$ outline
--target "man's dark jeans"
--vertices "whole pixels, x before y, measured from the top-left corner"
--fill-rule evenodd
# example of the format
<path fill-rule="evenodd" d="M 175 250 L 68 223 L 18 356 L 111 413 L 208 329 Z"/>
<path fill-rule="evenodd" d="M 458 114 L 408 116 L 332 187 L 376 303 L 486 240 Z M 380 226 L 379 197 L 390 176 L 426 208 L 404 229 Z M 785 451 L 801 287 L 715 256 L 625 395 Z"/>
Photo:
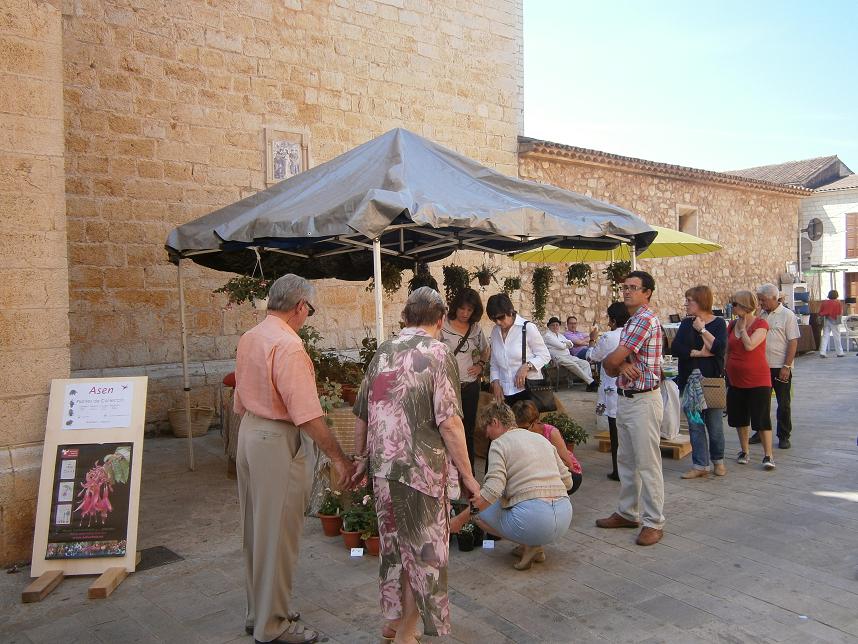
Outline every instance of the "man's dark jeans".
<path fill-rule="evenodd" d="M 786 383 L 778 380 L 780 372 L 780 368 L 772 368 L 771 373 L 772 384 L 777 400 L 777 437 L 780 439 L 790 439 L 792 429 L 791 416 L 791 389 L 792 371 Z"/>

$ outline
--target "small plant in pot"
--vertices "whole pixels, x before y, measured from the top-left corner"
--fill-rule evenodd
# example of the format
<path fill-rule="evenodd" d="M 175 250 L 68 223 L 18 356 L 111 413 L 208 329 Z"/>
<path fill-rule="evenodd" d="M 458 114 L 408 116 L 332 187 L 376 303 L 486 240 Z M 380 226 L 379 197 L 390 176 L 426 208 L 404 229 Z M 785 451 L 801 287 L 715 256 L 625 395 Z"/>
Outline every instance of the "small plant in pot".
<path fill-rule="evenodd" d="M 575 446 L 586 443 L 589 437 L 587 433 L 580 424 L 566 414 L 561 412 L 552 412 L 541 417 L 541 422 L 552 425 L 558 428 L 565 443 L 570 451 L 574 451 Z"/>
<path fill-rule="evenodd" d="M 346 548 L 360 547 L 362 535 L 367 531 L 371 531 L 374 524 L 377 534 L 377 518 L 372 494 L 369 488 L 364 487 L 354 491 L 352 495 L 352 501 L 349 507 L 342 512 L 343 526 L 341 532 Z"/>
<path fill-rule="evenodd" d="M 342 511 L 343 513 L 342 494 L 340 491 L 325 487 L 324 494 L 317 513 L 321 521 L 324 534 L 328 537 L 334 537 L 340 534 L 342 526 Z"/>
<path fill-rule="evenodd" d="M 496 282 L 497 280 L 495 276 L 501 271 L 500 267 L 483 264 L 470 274 L 470 279 L 477 279 L 480 286 L 488 286 L 493 278 Z"/>
<path fill-rule="evenodd" d="M 227 308 L 239 305 L 247 301 L 251 302 L 255 308 L 266 309 L 267 305 L 268 292 L 273 280 L 267 280 L 261 277 L 247 276 L 236 276 L 227 281 L 223 286 L 213 291 L 213 293 L 225 293 L 227 296 Z"/>
<path fill-rule="evenodd" d="M 468 522 L 461 528 L 457 534 L 458 549 L 464 552 L 473 550 L 476 540 L 476 533 L 477 527 L 473 522 Z"/>

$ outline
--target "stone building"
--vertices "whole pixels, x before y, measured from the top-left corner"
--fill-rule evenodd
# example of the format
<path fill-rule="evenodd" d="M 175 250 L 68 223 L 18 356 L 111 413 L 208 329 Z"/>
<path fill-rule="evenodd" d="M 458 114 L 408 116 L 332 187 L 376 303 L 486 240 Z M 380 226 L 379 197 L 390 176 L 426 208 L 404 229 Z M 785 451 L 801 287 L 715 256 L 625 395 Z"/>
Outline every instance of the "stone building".
<path fill-rule="evenodd" d="M 0 216 L 4 262 L 2 286 L 2 391 L 0 395 L 0 562 L 29 557 L 49 384 L 52 377 L 140 374 L 150 375 L 149 419 L 163 420 L 166 407 L 179 396 L 180 350 L 175 267 L 167 263 L 163 242 L 172 227 L 262 189 L 269 177 L 266 147 L 280 132 L 303 147 L 303 163 L 316 165 L 394 127 L 405 127 L 510 174 L 516 173 L 517 135 L 522 131 L 522 0 L 440 0 L 428 3 L 411 0 L 231 0 L 226 2 L 126 0 L 7 0 L 0 18 Z M 256 320 L 252 310 L 223 310 L 224 299 L 211 293 L 229 276 L 190 266 L 187 292 L 195 393 L 209 403 L 241 333 Z M 367 314 L 362 287 L 321 284 L 319 328 Z M 357 319 L 352 338 L 364 325 Z"/>
<path fill-rule="evenodd" d="M 643 217 L 648 223 L 681 230 L 723 245 L 723 250 L 699 256 L 639 260 L 638 267 L 653 274 L 657 285 L 653 306 L 664 320 L 670 314 L 683 312 L 685 289 L 698 284 L 707 284 L 714 292 L 716 306 L 723 306 L 733 291 L 775 280 L 796 257 L 798 215 L 801 198 L 811 193 L 807 188 L 789 186 L 708 171 L 632 158 L 550 142 L 519 137 L 519 174 L 523 178 L 554 185 L 622 206 Z M 574 313 L 588 322 L 604 320 L 604 312 L 611 299 L 611 291 L 600 271 L 605 265 L 592 265 L 594 276 L 588 287 L 569 288 L 565 282 L 566 265 L 557 264 L 548 307 L 549 313 L 561 316 Z"/>

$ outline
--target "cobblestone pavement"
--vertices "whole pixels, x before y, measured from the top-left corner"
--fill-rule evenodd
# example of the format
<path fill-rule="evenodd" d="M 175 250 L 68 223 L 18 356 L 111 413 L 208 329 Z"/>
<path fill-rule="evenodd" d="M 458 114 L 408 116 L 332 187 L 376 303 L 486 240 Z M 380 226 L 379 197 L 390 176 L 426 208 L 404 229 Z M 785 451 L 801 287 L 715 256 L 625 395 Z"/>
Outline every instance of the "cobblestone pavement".
<path fill-rule="evenodd" d="M 635 546 L 633 530 L 597 530 L 593 521 L 614 509 L 618 485 L 606 479 L 610 455 L 598 453 L 593 441 L 577 450 L 585 471 L 583 487 L 573 498 L 574 524 L 562 541 L 547 548 L 547 562 L 522 573 L 513 569 L 509 543 L 498 542 L 496 550 L 452 551 L 449 580 L 454 634 L 442 642 L 858 642 L 858 422 L 858 357 L 820 360 L 814 353 L 796 360 L 793 449 L 775 452 L 777 470 L 768 474 L 760 468 L 761 450 L 754 446 L 751 465 L 739 466 L 730 457 L 727 477 L 685 481 L 678 478 L 691 462 L 664 459 L 667 527 L 663 542 L 647 549 Z M 161 437 L 146 441 L 139 547 L 163 545 L 185 557 L 183 561 L 133 574 L 106 600 L 86 600 L 86 590 L 92 578 L 68 578 L 41 604 L 20 604 L 20 593 L 28 581 L 28 570 L 0 576 L 0 641 L 12 643 L 65 642 L 252 642 L 243 632 L 244 603 L 235 483 L 227 479 L 219 436 L 212 432 L 196 441 L 197 472 L 186 471 L 184 441 Z M 379 641 L 380 621 L 376 598 L 376 559 L 350 559 L 338 539 L 324 538 L 316 519 L 307 519 L 293 602 L 305 621 L 323 633 L 322 641 L 351 643 Z M 562 393 L 569 409 L 592 427 L 594 395 L 575 390 Z M 734 431 L 728 429 L 727 454 L 732 457 L 738 449 Z"/>

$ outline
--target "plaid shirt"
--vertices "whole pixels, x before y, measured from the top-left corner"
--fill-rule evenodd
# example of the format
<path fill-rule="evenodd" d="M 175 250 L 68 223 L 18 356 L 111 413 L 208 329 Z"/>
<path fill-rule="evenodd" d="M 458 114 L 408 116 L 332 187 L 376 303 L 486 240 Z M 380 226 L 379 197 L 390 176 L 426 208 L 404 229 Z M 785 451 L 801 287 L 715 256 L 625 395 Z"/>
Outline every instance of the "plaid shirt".
<path fill-rule="evenodd" d="M 659 385 L 661 378 L 661 358 L 663 343 L 663 334 L 660 322 L 654 313 L 644 304 L 636 312 L 625 325 L 620 338 L 619 345 L 631 349 L 633 365 L 641 372 L 641 376 L 632 382 L 621 375 L 617 378 L 617 386 L 622 389 L 641 390 L 651 389 Z"/>

